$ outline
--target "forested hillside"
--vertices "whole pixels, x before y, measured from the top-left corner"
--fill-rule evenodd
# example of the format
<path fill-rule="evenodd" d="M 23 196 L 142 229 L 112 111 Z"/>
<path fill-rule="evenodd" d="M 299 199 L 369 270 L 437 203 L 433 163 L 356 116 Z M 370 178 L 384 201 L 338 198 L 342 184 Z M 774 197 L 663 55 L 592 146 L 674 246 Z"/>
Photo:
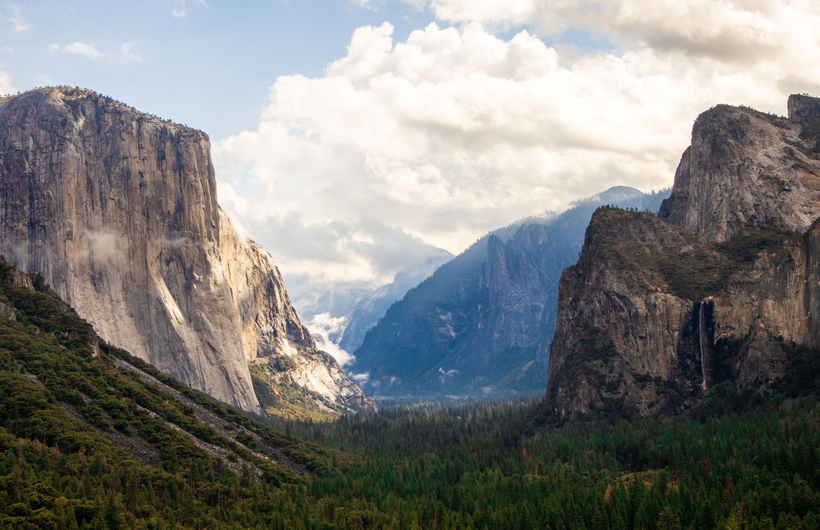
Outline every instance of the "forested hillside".
<path fill-rule="evenodd" d="M 307 484 L 312 474 L 323 470 L 329 463 L 345 461 L 337 453 L 304 443 L 262 425 L 169 378 L 147 364 L 100 341 L 92 328 L 54 294 L 38 275 L 25 275 L 0 258 L 0 483 L 0 528 L 136 528 L 215 527 L 219 521 L 244 520 L 246 510 L 257 513 L 268 512 L 275 502 L 291 502 L 272 493 L 277 488 Z"/>
<path fill-rule="evenodd" d="M 534 428 L 532 422 L 541 405 L 480 405 L 451 407 L 430 406 L 383 411 L 375 418 L 345 420 L 313 430 L 317 440 L 338 446 L 360 456 L 351 470 L 317 479 L 310 489 L 317 502 L 314 517 L 334 522 L 339 528 L 403 528 L 550 529 L 554 530 L 609 529 L 813 529 L 820 528 L 820 452 L 820 407 L 806 404 L 784 413 L 773 407 L 707 418 L 645 419 L 634 422 L 569 424 L 558 428 Z M 349 514 L 340 520 L 339 512 Z"/>

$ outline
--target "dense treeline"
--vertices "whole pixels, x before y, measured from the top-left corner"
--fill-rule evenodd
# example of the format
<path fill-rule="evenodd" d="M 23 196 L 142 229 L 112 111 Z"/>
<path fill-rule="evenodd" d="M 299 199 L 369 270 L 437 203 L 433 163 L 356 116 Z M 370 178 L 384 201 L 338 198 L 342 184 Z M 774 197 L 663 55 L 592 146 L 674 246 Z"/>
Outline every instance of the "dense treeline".
<path fill-rule="evenodd" d="M 311 483 L 311 493 L 330 507 L 356 508 L 352 519 L 364 521 L 361 527 L 334 520 L 342 528 L 421 528 L 620 529 L 716 528 L 781 529 L 820 529 L 820 407 L 804 402 L 786 413 L 767 403 L 756 410 L 698 421 L 691 419 L 651 419 L 613 424 L 568 424 L 558 428 L 534 429 L 532 422 L 539 410 L 539 404 L 440 406 L 389 409 L 374 417 L 345 418 L 334 424 L 306 426 L 294 431 L 361 456 L 356 465 L 345 473 L 334 472 Z"/>
<path fill-rule="evenodd" d="M 540 402 L 417 405 L 385 407 L 377 414 L 361 414 L 329 423 L 304 423 L 269 420 L 267 427 L 177 383 L 113 347 L 94 348 L 93 331 L 42 286 L 37 293 L 5 281 L 10 270 L 0 268 L 0 361 L 0 528 L 94 529 L 191 528 L 362 529 L 388 528 L 565 530 L 596 529 L 820 529 L 820 407 L 814 397 L 820 388 L 818 352 L 794 347 L 795 364 L 767 397 L 737 395 L 729 383 L 716 386 L 699 409 L 685 417 L 550 425 L 542 420 Z M 200 421 L 188 406 L 116 366 L 117 359 L 131 363 L 249 435 L 232 435 Z M 259 457 L 254 450 L 258 438 L 310 471 L 308 475 Z"/>

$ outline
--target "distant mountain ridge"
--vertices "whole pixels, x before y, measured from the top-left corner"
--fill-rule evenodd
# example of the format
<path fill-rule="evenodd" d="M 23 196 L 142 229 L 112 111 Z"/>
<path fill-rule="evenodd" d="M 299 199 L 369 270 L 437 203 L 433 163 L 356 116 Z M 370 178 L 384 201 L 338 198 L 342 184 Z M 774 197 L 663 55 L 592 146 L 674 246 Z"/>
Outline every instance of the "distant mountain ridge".
<path fill-rule="evenodd" d="M 417 256 L 414 262 L 407 264 L 405 268 L 397 272 L 391 282 L 377 287 L 364 282 L 347 282 L 336 285 L 318 295 L 316 291 L 309 293 L 294 302 L 301 317 L 306 323 L 320 348 L 332 353 L 339 359 L 346 360 L 361 344 L 367 331 L 374 326 L 392 304 L 401 298 L 412 288 L 434 273 L 437 268 L 452 259 L 453 255 L 445 250 L 429 246 L 425 255 Z M 317 298 L 312 300 L 310 294 Z"/>
<path fill-rule="evenodd" d="M 368 297 L 358 302 L 354 308 L 339 345 L 343 349 L 349 352 L 353 352 L 360 347 L 367 332 L 381 319 L 392 304 L 404 297 L 407 292 L 430 276 L 441 266 L 455 257 L 445 250 L 436 249 L 440 251 L 427 257 L 410 269 L 402 270 L 397 273 L 391 283 L 378 288 Z"/>
<path fill-rule="evenodd" d="M 630 208 L 657 210 L 668 192 L 645 194 L 632 188 L 619 186 L 577 203 L 568 211 L 545 219 L 525 220 L 487 234 L 458 256 L 441 267 L 431 276 L 390 307 L 383 318 L 367 333 L 361 346 L 355 352 L 356 361 L 347 369 L 352 373 L 363 374 L 359 384 L 374 396 L 397 398 L 437 397 L 450 395 L 478 397 L 543 391 L 547 379 L 546 367 L 555 319 L 558 295 L 557 283 L 563 268 L 572 264 L 580 252 L 585 229 L 594 210 L 602 204 L 614 203 Z"/>

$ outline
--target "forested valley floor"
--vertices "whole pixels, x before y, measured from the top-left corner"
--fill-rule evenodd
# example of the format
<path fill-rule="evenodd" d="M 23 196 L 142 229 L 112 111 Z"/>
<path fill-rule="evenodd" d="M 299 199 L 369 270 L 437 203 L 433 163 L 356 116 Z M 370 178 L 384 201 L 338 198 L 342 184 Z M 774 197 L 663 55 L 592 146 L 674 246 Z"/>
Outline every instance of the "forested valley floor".
<path fill-rule="evenodd" d="M 17 420 L 12 428 L 0 429 L 2 528 L 235 528 L 319 529 L 416 528 L 556 529 L 815 529 L 820 527 L 820 407 L 811 399 L 786 407 L 767 404 L 743 413 L 726 412 L 711 417 L 568 424 L 560 427 L 536 427 L 539 403 L 444 405 L 389 408 L 376 415 L 346 418 L 331 424 L 288 424 L 284 437 L 305 437 L 335 449 L 325 465 L 316 468 L 314 477 L 298 482 L 274 484 L 256 478 L 246 469 L 236 475 L 211 458 L 187 469 L 171 466 L 155 469 L 140 465 L 105 447 L 85 446 L 72 453 L 40 441 L 26 420 Z M 8 378 L 1 390 L 8 396 Z"/>

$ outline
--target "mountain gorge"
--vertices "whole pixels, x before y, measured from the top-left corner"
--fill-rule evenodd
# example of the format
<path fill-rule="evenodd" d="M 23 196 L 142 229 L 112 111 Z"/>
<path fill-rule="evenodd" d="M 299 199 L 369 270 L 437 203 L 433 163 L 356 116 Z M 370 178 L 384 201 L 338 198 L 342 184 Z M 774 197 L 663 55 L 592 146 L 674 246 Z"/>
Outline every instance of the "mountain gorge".
<path fill-rule="evenodd" d="M 558 280 L 563 269 L 575 261 L 581 248 L 585 228 L 594 210 L 602 204 L 616 204 L 626 207 L 656 211 L 667 193 L 644 194 L 632 188 L 616 187 L 580 203 L 562 214 L 545 219 L 531 219 L 505 227 L 482 238 L 460 255 L 444 265 L 390 308 L 380 322 L 368 332 L 350 371 L 369 376 L 362 386 L 374 395 L 395 398 L 439 397 L 447 395 L 476 397 L 542 392 L 547 378 L 546 370 L 558 299 Z"/>
<path fill-rule="evenodd" d="M 337 349 L 337 355 L 346 356 L 354 351 L 361 345 L 368 330 L 374 326 L 392 304 L 401 298 L 412 288 L 434 273 L 436 269 L 454 257 L 445 250 L 427 246 L 424 251 L 407 262 L 394 276 L 391 282 L 383 285 L 375 285 L 365 282 L 344 282 L 332 285 L 328 288 L 319 288 L 304 294 L 293 301 L 301 317 L 321 348 L 330 351 Z"/>
<path fill-rule="evenodd" d="M 670 198 L 663 203 L 659 216 L 604 208 L 593 216 L 579 261 L 562 274 L 556 332 L 552 343 L 547 401 L 549 408 L 561 418 L 576 418 L 593 413 L 615 409 L 639 415 L 675 414 L 692 406 L 718 384 L 753 393 L 767 388 L 807 351 L 818 346 L 818 250 L 820 231 L 820 100 L 806 96 L 790 96 L 787 119 L 747 109 L 720 105 L 700 115 L 693 128 L 692 143 L 681 159 Z"/>
<path fill-rule="evenodd" d="M 319 350 L 290 303 L 283 281 L 269 253 L 237 233 L 218 204 L 209 140 L 204 133 L 150 116 L 88 90 L 49 87 L 0 100 L 0 252 L 25 272 L 36 271 L 83 318 L 89 321 L 106 342 L 127 350 L 175 378 L 226 403 L 256 414 L 281 401 L 297 401 L 310 408 L 334 413 L 372 406 L 372 402 L 351 382 L 331 356 Z M 260 404 L 261 389 L 266 401 Z"/>
<path fill-rule="evenodd" d="M 361 346 L 368 331 L 375 326 L 393 303 L 403 298 L 409 290 L 413 288 L 429 277 L 441 266 L 455 257 L 445 250 L 436 248 L 436 252 L 426 257 L 411 268 L 404 269 L 398 272 L 391 283 L 379 287 L 369 296 L 359 301 L 354 307 L 349 320 L 339 344 L 342 349 L 353 353 Z"/>

